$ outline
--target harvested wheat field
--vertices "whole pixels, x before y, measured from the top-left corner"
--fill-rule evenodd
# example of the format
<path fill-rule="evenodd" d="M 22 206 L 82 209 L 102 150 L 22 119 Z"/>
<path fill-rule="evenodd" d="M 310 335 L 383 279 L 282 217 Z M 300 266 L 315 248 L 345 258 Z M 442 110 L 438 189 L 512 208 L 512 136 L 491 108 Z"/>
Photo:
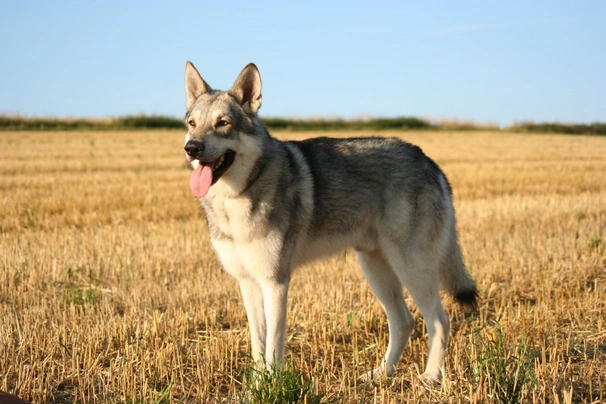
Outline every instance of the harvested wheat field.
<path fill-rule="evenodd" d="M 35 403 L 185 403 L 254 401 L 247 391 L 245 375 L 251 364 L 247 322 L 236 281 L 222 271 L 210 247 L 202 214 L 188 188 L 189 173 L 182 154 L 183 131 L 145 131 L 123 132 L 92 131 L 88 132 L 0 132 L 0 389 Z M 377 402 L 452 403 L 518 402 L 523 403 L 589 403 L 606 401 L 606 137 L 527 135 L 493 132 L 389 132 L 419 145 L 442 166 L 453 186 L 460 238 L 467 265 L 478 284 L 481 300 L 479 314 L 469 316 L 448 297 L 443 298 L 453 326 L 442 385 L 426 387 L 418 380 L 428 352 L 424 323 L 411 303 L 417 324 L 394 377 L 373 383 L 359 383 L 358 376 L 377 365 L 387 345 L 387 325 L 382 309 L 369 290 L 352 251 L 308 266 L 296 272 L 290 288 L 286 356 L 293 373 L 304 380 L 300 402 L 371 403 Z M 273 134 L 282 138 L 314 136 L 321 133 L 280 133 Z"/>

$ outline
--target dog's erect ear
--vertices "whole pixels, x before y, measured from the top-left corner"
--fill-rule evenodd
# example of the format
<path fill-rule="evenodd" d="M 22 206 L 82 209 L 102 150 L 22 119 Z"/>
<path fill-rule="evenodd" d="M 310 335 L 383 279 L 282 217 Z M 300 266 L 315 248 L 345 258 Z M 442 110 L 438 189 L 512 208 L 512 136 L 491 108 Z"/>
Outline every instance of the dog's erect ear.
<path fill-rule="evenodd" d="M 211 91 L 211 87 L 204 81 L 198 71 L 190 61 L 187 61 L 186 65 L 185 74 L 185 87 L 187 99 L 186 104 L 186 108 L 189 110 L 200 96 Z"/>
<path fill-rule="evenodd" d="M 241 72 L 229 92 L 230 95 L 233 96 L 242 107 L 247 114 L 254 116 L 261 106 L 262 100 L 261 88 L 262 86 L 260 74 L 255 64 L 249 63 Z"/>

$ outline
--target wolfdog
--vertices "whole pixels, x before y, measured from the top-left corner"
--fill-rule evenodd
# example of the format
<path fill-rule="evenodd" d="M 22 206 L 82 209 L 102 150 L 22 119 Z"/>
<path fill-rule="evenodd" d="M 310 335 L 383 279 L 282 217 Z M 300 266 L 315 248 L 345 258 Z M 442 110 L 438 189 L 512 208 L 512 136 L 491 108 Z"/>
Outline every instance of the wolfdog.
<path fill-rule="evenodd" d="M 462 304 L 476 305 L 476 288 L 463 263 L 457 235 L 450 185 L 441 169 L 418 147 L 394 138 L 366 137 L 340 139 L 324 137 L 297 141 L 281 141 L 271 136 L 257 115 L 262 102 L 260 73 L 252 62 L 244 68 L 229 91 L 214 90 L 204 80 L 191 62 L 187 62 L 185 72 L 186 108 L 185 156 L 192 168 L 190 188 L 204 210 L 211 242 L 225 270 L 238 280 L 250 329 L 252 353 L 255 362 L 267 365 L 282 362 L 284 353 L 288 288 L 294 268 L 310 261 L 350 248 L 355 250 L 367 281 L 386 312 L 389 334 L 387 350 L 379 366 L 362 376 L 365 381 L 393 373 L 413 328 L 413 317 L 405 302 L 403 288 L 407 290 L 425 318 L 429 341 L 429 354 L 422 380 L 430 383 L 440 380 L 449 336 L 449 319 L 442 305 L 439 290 L 441 286 Z"/>

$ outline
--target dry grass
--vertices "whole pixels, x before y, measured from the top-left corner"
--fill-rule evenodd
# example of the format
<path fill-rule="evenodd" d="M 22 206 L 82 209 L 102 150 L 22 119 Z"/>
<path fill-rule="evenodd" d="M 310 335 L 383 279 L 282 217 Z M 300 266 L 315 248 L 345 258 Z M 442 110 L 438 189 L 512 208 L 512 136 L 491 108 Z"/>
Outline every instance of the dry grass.
<path fill-rule="evenodd" d="M 141 132 L 0 133 L 0 388 L 35 402 L 88 403 L 232 402 L 241 396 L 243 372 L 250 364 L 246 318 L 235 281 L 222 272 L 210 247 L 202 215 L 188 189 L 188 175 L 181 153 L 183 131 Z M 290 293 L 287 356 L 296 370 L 314 382 L 314 390 L 326 402 L 491 402 L 504 401 L 569 403 L 605 401 L 606 380 L 606 138 L 492 133 L 393 133 L 419 145 L 443 166 L 454 188 L 461 241 L 469 268 L 478 283 L 482 299 L 480 316 L 465 319 L 461 310 L 446 297 L 447 310 L 452 314 L 453 330 L 444 383 L 436 388 L 424 388 L 417 378 L 428 352 L 422 320 L 418 324 L 394 378 L 370 384 L 359 384 L 357 377 L 376 364 L 386 345 L 386 317 L 364 282 L 351 252 L 311 265 L 295 274 Z M 501 383 L 513 390 L 500 394 Z"/>

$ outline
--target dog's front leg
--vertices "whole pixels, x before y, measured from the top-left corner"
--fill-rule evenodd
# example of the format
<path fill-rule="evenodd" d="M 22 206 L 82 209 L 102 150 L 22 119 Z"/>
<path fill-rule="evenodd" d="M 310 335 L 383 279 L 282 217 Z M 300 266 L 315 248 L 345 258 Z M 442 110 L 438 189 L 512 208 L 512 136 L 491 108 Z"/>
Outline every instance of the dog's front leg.
<path fill-rule="evenodd" d="M 289 280 L 264 280 L 261 284 L 263 299 L 265 316 L 267 327 L 267 334 L 265 350 L 265 356 L 266 364 L 269 365 L 282 362 L 284 354 L 285 337 L 287 310 L 287 300 Z"/>
<path fill-rule="evenodd" d="M 260 286 L 256 281 L 246 278 L 241 278 L 239 281 L 240 288 L 244 303 L 247 315 L 251 337 L 252 356 L 255 363 L 263 365 L 266 345 L 266 324 L 262 290 Z"/>

